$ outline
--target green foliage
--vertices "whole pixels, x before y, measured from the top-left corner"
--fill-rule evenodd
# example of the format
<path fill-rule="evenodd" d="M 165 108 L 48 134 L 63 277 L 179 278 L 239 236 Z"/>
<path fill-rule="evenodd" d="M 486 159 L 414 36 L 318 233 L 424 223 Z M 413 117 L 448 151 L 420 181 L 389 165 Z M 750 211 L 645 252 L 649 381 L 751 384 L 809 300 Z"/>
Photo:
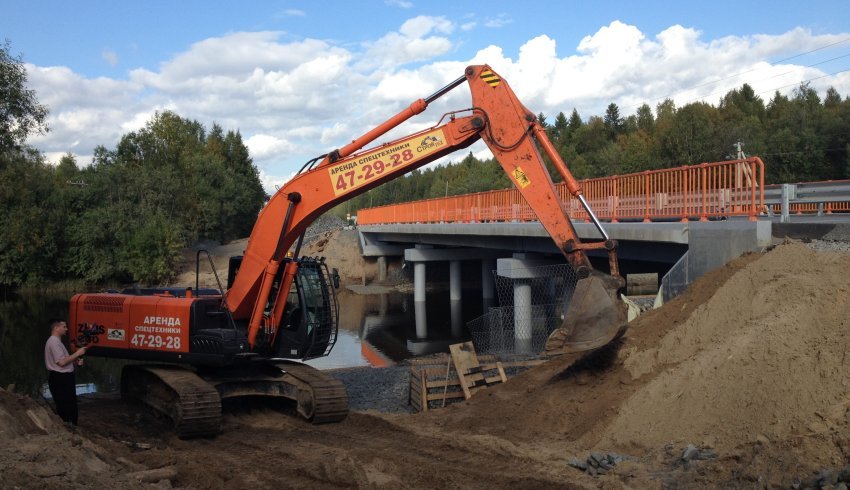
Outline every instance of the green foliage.
<path fill-rule="evenodd" d="M 0 215 L 0 284 L 33 284 L 44 278 L 56 278 L 53 265 L 62 251 L 56 237 L 62 235 L 66 224 L 61 199 L 53 190 L 54 168 L 44 162 L 40 155 L 32 151 L 8 151 L 0 154 L 0 209 L 4 210 Z"/>
<path fill-rule="evenodd" d="M 27 74 L 23 61 L 21 57 L 15 57 L 10 54 L 10 44 L 7 40 L 0 48 L 0 153 L 21 149 L 27 137 L 33 134 L 42 134 L 49 130 L 45 120 L 48 112 L 46 107 L 38 103 L 35 91 L 26 88 Z"/>
<path fill-rule="evenodd" d="M 216 125 L 208 137 L 201 123 L 182 118 L 171 112 L 157 114 L 143 129 L 122 136 L 115 150 L 97 147 L 92 165 L 80 169 L 72 155 L 65 155 L 55 167 L 45 163 L 38 153 L 28 149 L 0 152 L 0 204 L 6 212 L 0 215 L 0 285 L 35 285 L 46 282 L 78 278 L 91 283 L 123 282 L 162 283 L 172 276 L 181 252 L 187 245 L 200 240 L 228 241 L 248 235 L 265 198 L 258 173 L 238 132 L 224 132 Z"/>
<path fill-rule="evenodd" d="M 238 132 L 225 132 L 216 124 L 208 136 L 201 124 L 168 111 L 156 115 L 140 130 L 123 136 L 113 152 L 102 147 L 96 149 L 93 165 L 76 174 L 85 184 L 73 188 L 71 200 L 73 227 L 68 231 L 69 244 L 65 267 L 70 273 L 90 281 L 139 281 L 150 284 L 168 280 L 173 273 L 182 248 L 201 240 L 226 241 L 247 236 L 265 199 L 257 171 Z M 66 165 L 66 171 L 73 173 L 73 169 Z"/>

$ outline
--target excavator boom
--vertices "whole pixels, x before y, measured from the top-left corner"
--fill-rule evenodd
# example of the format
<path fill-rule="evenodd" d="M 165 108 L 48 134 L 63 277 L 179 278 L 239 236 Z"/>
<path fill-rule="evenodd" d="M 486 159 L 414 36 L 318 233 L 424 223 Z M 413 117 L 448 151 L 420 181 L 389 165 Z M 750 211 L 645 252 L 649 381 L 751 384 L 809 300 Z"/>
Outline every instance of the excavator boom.
<path fill-rule="evenodd" d="M 248 320 L 248 343 L 254 349 L 261 331 L 267 342 L 273 342 L 284 311 L 283 305 L 298 264 L 293 261 L 281 268 L 285 255 L 314 219 L 337 204 L 471 144 L 482 137 L 506 173 L 528 202 L 555 243 L 579 275 L 581 298 L 594 307 L 571 308 L 568 315 L 578 321 L 563 338 L 562 349 L 608 343 L 620 328 L 615 290 L 623 284 L 617 276 L 615 245 L 598 224 L 605 241 L 584 243 L 579 239 L 554 187 L 538 148 L 543 148 L 575 196 L 587 207 L 578 184 L 552 145 L 533 113 L 522 104 L 506 82 L 487 65 L 469 66 L 465 74 L 428 98 L 417 100 L 404 110 L 343 148 L 328 153 L 317 166 L 297 175 L 279 190 L 260 214 L 250 238 L 234 283 L 227 294 L 227 304 L 235 319 Z M 428 104 L 465 81 L 470 85 L 473 107 L 463 112 L 471 114 L 460 118 L 453 113 L 448 123 L 363 151 L 363 147 L 409 118 L 424 111 Z M 585 250 L 600 249 L 609 254 L 613 280 L 593 273 Z M 593 309 L 611 313 L 600 319 L 598 313 L 589 318 L 582 312 Z M 550 344 L 550 351 L 557 351 L 555 344 Z"/>

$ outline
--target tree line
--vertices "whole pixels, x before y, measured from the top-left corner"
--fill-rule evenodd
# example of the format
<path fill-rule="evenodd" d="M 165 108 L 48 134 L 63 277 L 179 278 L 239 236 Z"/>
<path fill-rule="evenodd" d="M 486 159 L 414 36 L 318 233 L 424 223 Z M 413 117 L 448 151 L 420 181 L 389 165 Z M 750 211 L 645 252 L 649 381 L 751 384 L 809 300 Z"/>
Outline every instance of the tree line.
<path fill-rule="evenodd" d="M 829 88 L 823 99 L 808 84 L 800 84 L 789 97 L 776 91 L 766 104 L 747 83 L 725 94 L 716 106 L 703 102 L 690 102 L 678 108 L 670 98 L 656 104 L 655 111 L 645 102 L 633 114 L 624 117 L 615 103 L 609 104 L 603 116 L 593 115 L 585 119 L 574 108 L 567 117 L 562 111 L 551 120 L 542 113 L 537 116 L 558 152 L 577 179 L 591 178 L 733 159 L 737 157 L 736 146 L 740 141 L 746 154 L 761 157 L 766 166 L 766 183 L 788 183 L 792 182 L 849 179 L 850 173 L 850 97 L 843 98 L 834 88 Z M 470 153 L 457 164 L 419 170 L 360 196 L 351 203 L 336 207 L 337 214 L 356 213 L 357 209 L 394 203 L 511 187 L 496 161 L 477 159 Z M 550 173 L 556 182 L 563 179 L 550 167 Z"/>
<path fill-rule="evenodd" d="M 26 88 L 26 74 L 21 57 L 10 56 L 8 42 L 0 47 L 0 209 L 0 286 L 40 285 L 60 281 L 76 280 L 91 283 L 158 283 L 170 279 L 185 247 L 200 240 L 226 241 L 247 236 L 266 198 L 257 170 L 238 131 L 225 131 L 215 123 L 209 130 L 199 123 L 168 111 L 156 114 L 142 129 L 123 135 L 115 148 L 96 147 L 91 165 L 80 166 L 73 155 L 67 153 L 56 166 L 48 163 L 43 155 L 26 144 L 27 136 L 47 132 L 47 108 L 40 104 L 34 92 Z"/>
<path fill-rule="evenodd" d="M 81 166 L 69 152 L 54 166 L 26 142 L 28 137 L 48 131 L 47 110 L 26 86 L 27 77 L 22 58 L 11 56 L 9 43 L 0 46 L 0 215 L 0 286 L 37 285 L 47 282 L 78 280 L 90 283 L 161 283 L 171 277 L 183 249 L 201 240 L 227 241 L 248 236 L 266 197 L 257 170 L 238 131 L 225 131 L 215 123 L 209 130 L 200 123 L 169 111 L 156 114 L 142 129 L 123 135 L 115 148 L 96 147 L 91 165 Z M 776 92 L 766 104 L 748 84 L 724 94 L 717 106 L 698 101 L 678 107 L 668 98 L 652 108 L 644 103 L 631 115 L 621 116 L 619 107 L 612 102 L 602 116 L 583 117 L 574 108 L 568 117 L 561 111 L 550 121 L 544 113 L 537 116 L 561 156 L 578 179 L 665 168 L 735 158 L 734 145 L 741 141 L 747 154 L 763 157 L 767 183 L 843 179 L 850 177 L 850 100 L 831 87 L 822 99 L 812 87 L 802 83 L 789 97 Z M 457 163 L 413 171 L 336 207 L 333 212 L 343 216 L 365 207 L 506 188 L 512 186 L 496 161 L 478 159 L 470 152 Z M 550 170 L 556 182 L 561 178 Z"/>

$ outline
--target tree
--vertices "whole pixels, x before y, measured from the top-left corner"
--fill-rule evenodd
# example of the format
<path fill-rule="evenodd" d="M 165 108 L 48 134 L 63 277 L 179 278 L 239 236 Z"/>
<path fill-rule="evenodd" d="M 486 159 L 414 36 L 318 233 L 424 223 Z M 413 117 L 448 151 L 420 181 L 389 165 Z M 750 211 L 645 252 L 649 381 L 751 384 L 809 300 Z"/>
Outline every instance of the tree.
<path fill-rule="evenodd" d="M 623 120 L 620 115 L 618 106 L 614 102 L 608 105 L 603 121 L 608 131 L 609 138 L 613 140 L 617 138 L 615 137 L 622 132 L 623 126 Z"/>
<path fill-rule="evenodd" d="M 644 103 L 638 108 L 636 113 L 637 119 L 637 125 L 638 129 L 642 130 L 647 134 L 653 134 L 655 123 L 655 119 L 651 109 L 648 104 Z"/>
<path fill-rule="evenodd" d="M 10 54 L 10 44 L 7 40 L 0 48 L 0 153 L 20 148 L 31 134 L 44 134 L 49 130 L 46 120 L 48 109 L 37 101 L 35 90 L 26 89 L 27 75 L 21 56 L 15 57 Z"/>
<path fill-rule="evenodd" d="M 566 117 L 563 112 L 559 112 L 556 117 L 553 126 L 553 138 L 556 143 L 561 141 L 562 139 L 566 139 L 568 135 L 568 126 L 569 124 Z"/>

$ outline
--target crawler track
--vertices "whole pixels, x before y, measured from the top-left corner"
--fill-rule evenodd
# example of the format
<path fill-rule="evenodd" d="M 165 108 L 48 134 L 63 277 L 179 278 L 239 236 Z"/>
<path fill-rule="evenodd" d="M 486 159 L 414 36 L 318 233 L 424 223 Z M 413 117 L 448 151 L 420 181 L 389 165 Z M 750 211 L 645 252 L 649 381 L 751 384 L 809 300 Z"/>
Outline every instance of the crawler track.
<path fill-rule="evenodd" d="M 162 365 L 130 365 L 125 367 L 122 373 L 122 396 L 138 400 L 167 415 L 173 421 L 175 431 L 179 437 L 192 437 L 211 436 L 219 433 L 221 417 L 221 398 L 215 388 L 190 370 L 178 366 Z"/>
<path fill-rule="evenodd" d="M 314 424 L 337 422 L 342 420 L 348 415 L 348 401 L 347 392 L 342 382 L 321 371 L 307 365 L 289 362 L 277 362 L 273 364 L 287 375 L 298 379 L 310 393 L 309 397 L 302 400 L 299 396 L 298 406 L 299 413 Z"/>
<path fill-rule="evenodd" d="M 260 361 L 252 365 L 197 373 L 187 368 L 173 365 L 126 365 L 122 374 L 122 395 L 126 398 L 135 399 L 148 405 L 169 417 L 173 422 L 176 434 L 183 438 L 213 436 L 220 432 L 221 409 L 221 399 L 245 396 L 283 397 L 296 401 L 299 415 L 315 424 L 330 423 L 344 419 L 348 413 L 348 399 L 345 387 L 340 381 L 321 371 L 300 363 L 280 361 Z"/>

